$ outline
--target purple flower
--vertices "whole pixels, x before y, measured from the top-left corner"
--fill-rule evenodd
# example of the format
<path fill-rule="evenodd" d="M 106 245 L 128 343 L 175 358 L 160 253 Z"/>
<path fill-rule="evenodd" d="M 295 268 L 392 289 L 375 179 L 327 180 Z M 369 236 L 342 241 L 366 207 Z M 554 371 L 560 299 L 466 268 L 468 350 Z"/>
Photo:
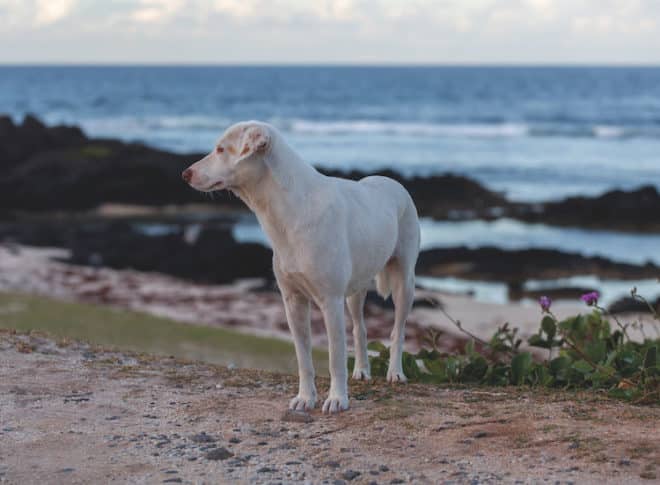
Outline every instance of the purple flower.
<path fill-rule="evenodd" d="M 541 307 L 542 312 L 548 312 L 552 304 L 552 301 L 550 297 L 546 296 L 541 296 L 538 301 Z"/>
<path fill-rule="evenodd" d="M 581 300 L 590 306 L 596 305 L 598 302 L 599 297 L 599 293 L 595 291 L 594 292 L 590 292 L 582 295 Z"/>

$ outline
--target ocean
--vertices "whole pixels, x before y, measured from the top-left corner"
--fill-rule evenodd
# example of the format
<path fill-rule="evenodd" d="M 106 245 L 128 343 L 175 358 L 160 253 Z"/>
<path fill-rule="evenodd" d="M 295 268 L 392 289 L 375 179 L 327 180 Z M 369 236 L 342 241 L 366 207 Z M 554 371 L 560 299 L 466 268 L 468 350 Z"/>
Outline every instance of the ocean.
<path fill-rule="evenodd" d="M 137 141 L 181 153 L 208 151 L 225 127 L 239 120 L 258 119 L 274 123 L 305 158 L 318 166 L 371 171 L 390 167 L 406 174 L 424 175 L 449 172 L 467 175 L 515 200 L 538 201 L 574 195 L 594 195 L 613 188 L 631 189 L 647 183 L 660 188 L 660 68 L 534 67 L 114 67 L 0 66 L 0 110 L 18 121 L 27 113 L 34 113 L 48 123 L 79 124 L 90 135 Z"/>
<path fill-rule="evenodd" d="M 390 168 L 408 175 L 463 174 L 515 200 L 531 201 L 552 200 L 574 195 L 596 195 L 615 188 L 630 189 L 649 184 L 660 189 L 660 68 L 532 67 L 114 67 L 0 66 L 0 113 L 8 113 L 17 121 L 30 112 L 48 123 L 78 124 L 91 136 L 135 141 L 181 153 L 208 152 L 224 129 L 238 120 L 257 119 L 273 122 L 304 157 L 317 166 L 368 171 Z M 619 262 L 660 264 L 660 236 L 529 224 L 505 219 L 494 222 L 422 220 L 422 248 L 491 245 L 507 249 L 548 248 L 606 257 Z M 609 303 L 635 284 L 652 298 L 660 294 L 657 281 L 602 281 L 587 275 L 545 284 L 578 284 L 597 286 Z M 478 300 L 506 301 L 506 284 L 429 278 L 427 283 L 440 289 L 473 290 Z M 233 231 L 239 241 L 268 242 L 254 220 L 249 218 Z"/>

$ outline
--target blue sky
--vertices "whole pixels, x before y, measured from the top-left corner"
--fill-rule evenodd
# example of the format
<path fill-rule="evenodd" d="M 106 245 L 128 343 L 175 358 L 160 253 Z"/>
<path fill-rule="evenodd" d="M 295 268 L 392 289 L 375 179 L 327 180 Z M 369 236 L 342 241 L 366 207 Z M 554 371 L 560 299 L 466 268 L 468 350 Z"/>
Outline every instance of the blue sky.
<path fill-rule="evenodd" d="M 546 64 L 569 63 L 615 64 L 660 64 L 660 0 L 239 0 L 0 0 L 0 63 L 288 63 L 499 63 Z"/>

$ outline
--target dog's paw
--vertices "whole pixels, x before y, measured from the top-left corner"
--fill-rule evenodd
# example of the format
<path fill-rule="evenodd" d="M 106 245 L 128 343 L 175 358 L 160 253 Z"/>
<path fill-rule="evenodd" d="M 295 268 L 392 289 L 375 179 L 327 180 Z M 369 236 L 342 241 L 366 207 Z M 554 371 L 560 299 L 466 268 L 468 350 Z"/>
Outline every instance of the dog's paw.
<path fill-rule="evenodd" d="M 329 396 L 325 401 L 322 408 L 322 413 L 333 414 L 341 412 L 339 411 L 347 410 L 349 406 L 347 396 Z"/>
<path fill-rule="evenodd" d="M 290 400 L 289 405 L 289 409 L 297 411 L 308 411 L 314 409 L 316 402 L 315 397 L 308 398 L 298 395 Z"/>
<path fill-rule="evenodd" d="M 402 370 L 389 369 L 387 373 L 387 381 L 390 383 L 403 383 L 407 382 L 407 378 L 403 372 Z"/>
<path fill-rule="evenodd" d="M 371 377 L 369 369 L 365 368 L 358 368 L 356 367 L 353 372 L 352 377 L 353 380 L 363 381 L 367 381 L 371 380 Z"/>

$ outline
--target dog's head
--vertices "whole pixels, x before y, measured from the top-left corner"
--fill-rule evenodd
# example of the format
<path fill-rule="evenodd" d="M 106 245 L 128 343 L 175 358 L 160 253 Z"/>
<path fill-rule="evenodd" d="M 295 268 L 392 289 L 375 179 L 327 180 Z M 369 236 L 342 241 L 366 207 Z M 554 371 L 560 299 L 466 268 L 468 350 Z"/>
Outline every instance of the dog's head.
<path fill-rule="evenodd" d="M 197 190 L 205 192 L 226 189 L 238 189 L 256 181 L 261 177 L 265 168 L 264 157 L 271 148 L 272 134 L 267 124 L 253 121 L 236 124 L 227 129 L 211 152 L 202 159 L 193 164 L 182 173 L 183 180 Z"/>

